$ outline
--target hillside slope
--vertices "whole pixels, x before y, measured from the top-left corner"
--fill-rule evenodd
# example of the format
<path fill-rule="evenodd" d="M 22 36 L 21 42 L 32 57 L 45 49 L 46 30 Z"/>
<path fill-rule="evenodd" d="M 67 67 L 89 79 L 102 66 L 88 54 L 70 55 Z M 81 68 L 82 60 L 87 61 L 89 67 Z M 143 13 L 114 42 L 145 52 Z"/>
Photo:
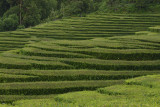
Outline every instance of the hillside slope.
<path fill-rule="evenodd" d="M 26 107 L 26 106 L 33 107 L 41 107 L 39 106 L 48 107 L 95 107 L 121 107 L 135 107 L 139 106 L 148 107 L 158 107 L 160 106 L 159 101 L 160 97 L 159 96 L 160 93 L 159 88 L 160 75 L 148 75 L 150 76 L 145 76 L 127 80 L 126 81 L 124 85 L 116 85 L 108 87 L 102 88 L 100 88 L 95 91 L 87 91 L 75 92 L 64 94 L 59 95 L 53 98 L 45 99 L 25 100 L 17 101 L 12 104 L 14 104 L 14 107 Z M 0 105 L 0 106 L 5 107 L 13 107 L 12 105 L 8 105 L 4 104 L 2 105 Z"/>
<path fill-rule="evenodd" d="M 125 79 L 147 75 L 160 74 L 160 40 L 159 35 L 160 15 L 156 14 L 143 15 L 133 14 L 96 14 L 91 14 L 86 17 L 76 17 L 54 21 L 31 28 L 9 32 L 4 32 L 0 33 L 0 101 L 3 102 L 11 103 L 16 100 L 23 99 L 33 99 L 54 98 L 58 94 L 75 91 L 89 90 L 93 90 L 100 88 L 118 84 L 124 84 Z"/>

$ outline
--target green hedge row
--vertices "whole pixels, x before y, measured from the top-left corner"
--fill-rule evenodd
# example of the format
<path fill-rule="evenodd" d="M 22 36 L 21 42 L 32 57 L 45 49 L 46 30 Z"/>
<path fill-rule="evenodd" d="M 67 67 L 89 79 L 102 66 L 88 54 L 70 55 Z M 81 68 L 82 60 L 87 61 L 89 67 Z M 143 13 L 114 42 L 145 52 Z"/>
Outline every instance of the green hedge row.
<path fill-rule="evenodd" d="M 0 95 L 44 95 L 55 94 L 59 94 L 63 93 L 76 91 L 89 90 L 94 90 L 100 87 L 105 87 L 117 84 L 122 84 L 125 82 L 122 80 L 113 80 L 111 81 L 91 81 L 93 82 L 85 81 L 87 82 L 83 81 L 75 82 L 77 81 L 71 82 L 63 82 L 55 83 L 57 82 L 52 83 L 48 83 L 44 84 L 43 82 L 38 84 L 34 83 L 29 85 L 29 83 L 23 83 L 5 84 L 0 84 Z M 29 86 L 24 86 L 24 85 L 28 85 Z"/>
<path fill-rule="evenodd" d="M 87 63 L 83 62 L 85 63 L 80 62 L 66 61 L 64 61 L 65 63 L 73 66 L 77 69 L 89 69 L 104 70 L 160 70 L 160 65 L 131 65 L 133 64 L 127 65 L 122 65 L 121 63 L 117 64 L 109 65 L 105 64 L 107 65 L 95 64 L 91 64 Z"/>
<path fill-rule="evenodd" d="M 149 31 L 153 32 L 160 33 L 160 27 L 151 27 L 150 26 Z"/>
<path fill-rule="evenodd" d="M 129 53 L 131 54 L 125 53 L 127 54 L 123 53 L 125 54 L 121 53 L 99 53 L 95 52 L 83 51 L 79 51 L 79 53 L 81 53 L 93 56 L 99 59 L 112 60 L 133 60 L 137 61 L 144 60 L 156 60 L 160 59 L 160 53 L 144 53 L 146 52 L 142 53 Z"/>
<path fill-rule="evenodd" d="M 4 83 L 15 82 L 27 82 L 31 81 L 29 82 L 39 81 L 37 80 L 41 81 L 42 80 L 37 77 L 33 77 L 23 78 L 13 78 L 15 77 L 11 78 L 13 77 L 7 78 L 3 77 L 5 78 L 0 78 L 0 83 Z"/>
<path fill-rule="evenodd" d="M 90 70 L 86 71 L 86 70 L 68 70 L 58 70 L 54 71 L 48 70 L 41 71 L 41 70 L 7 70 L 3 70 L 0 72 L 11 75 L 10 77 L 4 77 L 0 78 L 0 82 L 27 82 L 32 81 L 30 82 L 39 81 L 67 81 L 84 80 L 116 80 L 132 78 L 141 76 L 157 74 L 160 74 L 160 71 L 106 71 Z M 19 78 L 15 78 L 14 75 L 21 75 L 28 76 L 26 79 L 26 77 L 24 78 L 23 76 Z M 12 76 L 13 74 L 13 78 Z"/>
<path fill-rule="evenodd" d="M 16 42 L 11 42 L 5 41 L 1 42 L 0 40 L 0 44 L 2 44 L 9 45 L 7 44 L 14 45 L 24 45 L 28 43 Z"/>
<path fill-rule="evenodd" d="M 43 50 L 38 49 L 38 53 L 37 51 L 36 53 L 35 50 L 37 50 L 37 49 L 34 50 L 35 49 L 31 50 L 27 50 L 24 49 L 20 50 L 19 54 L 31 56 L 36 56 L 51 57 L 66 58 L 91 58 L 91 56 L 83 54 L 74 53 L 68 52 L 48 52 L 48 54 L 45 50 L 43 53 Z"/>
<path fill-rule="evenodd" d="M 70 69 L 73 67 L 70 66 L 65 65 L 67 66 L 64 65 L 49 65 L 45 64 L 47 65 L 41 64 L 37 64 L 33 63 L 29 65 L 24 65 L 10 64 L 6 64 L 0 63 L 0 68 L 13 69 L 22 69 L 27 70 L 36 69 L 40 69 L 38 70 L 43 69 L 44 70 L 59 69 Z"/>

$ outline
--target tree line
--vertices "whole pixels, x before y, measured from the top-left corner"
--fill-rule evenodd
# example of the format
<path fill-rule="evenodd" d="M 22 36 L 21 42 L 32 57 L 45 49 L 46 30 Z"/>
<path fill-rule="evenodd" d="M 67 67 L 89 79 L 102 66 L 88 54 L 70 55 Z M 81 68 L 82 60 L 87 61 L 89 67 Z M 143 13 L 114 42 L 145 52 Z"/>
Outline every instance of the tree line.
<path fill-rule="evenodd" d="M 56 7 L 56 0 L 1 0 L 0 3 L 0 14 L 1 18 L 0 22 L 1 30 L 14 30 L 18 28 L 18 27 L 21 28 L 32 26 L 39 24 L 41 21 L 42 20 L 46 19 L 50 14 L 52 9 L 55 9 Z"/>
<path fill-rule="evenodd" d="M 84 16 L 89 13 L 94 12 L 103 12 L 130 13 L 145 12 L 143 11 L 149 12 L 147 11 L 155 12 L 159 12 L 160 8 L 160 0 L 0 0 L 0 31 L 6 31 L 19 29 L 36 25 L 43 22 L 53 20 L 64 17 L 76 15 L 77 16 Z"/>

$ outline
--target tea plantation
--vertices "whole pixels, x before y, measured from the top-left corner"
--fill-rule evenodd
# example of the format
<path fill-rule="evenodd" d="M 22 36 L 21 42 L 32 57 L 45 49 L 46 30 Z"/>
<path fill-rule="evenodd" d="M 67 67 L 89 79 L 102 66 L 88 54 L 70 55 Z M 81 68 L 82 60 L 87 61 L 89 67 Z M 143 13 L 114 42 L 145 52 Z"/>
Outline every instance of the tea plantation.
<path fill-rule="evenodd" d="M 160 14 L 91 14 L 84 17 L 78 17 L 66 18 L 46 23 L 33 27 L 25 29 L 7 32 L 1 32 L 0 35 L 0 102 L 2 107 L 41 107 L 109 107 L 123 107 L 134 106 L 158 107 L 160 106 L 159 97 L 160 94 L 159 87 L 160 76 L 156 74 L 160 74 Z"/>

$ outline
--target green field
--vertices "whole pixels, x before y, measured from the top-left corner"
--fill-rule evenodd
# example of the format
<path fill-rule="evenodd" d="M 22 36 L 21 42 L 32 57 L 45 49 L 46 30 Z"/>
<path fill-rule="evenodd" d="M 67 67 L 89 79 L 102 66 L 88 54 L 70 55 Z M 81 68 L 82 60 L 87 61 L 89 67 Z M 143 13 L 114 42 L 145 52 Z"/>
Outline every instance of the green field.
<path fill-rule="evenodd" d="M 1 104 L 0 106 L 3 107 L 41 107 L 39 106 L 46 107 L 159 107 L 160 105 L 159 101 L 160 99 L 159 95 L 160 93 L 159 89 L 160 87 L 159 83 L 160 79 L 160 75 L 151 75 L 147 76 L 139 77 L 132 79 L 126 80 L 123 84 L 119 85 L 115 85 L 103 88 L 100 88 L 94 91 L 85 91 L 73 92 L 65 94 L 55 95 L 48 95 L 47 98 L 42 95 L 40 96 L 31 95 L 33 96 L 23 96 L 11 95 L 5 97 L 7 98 L 11 98 L 22 99 L 22 97 L 26 100 L 22 100 L 14 102 L 11 104 L 5 105 L 7 104 Z M 0 97 L 4 99 L 2 94 Z M 27 100 L 29 98 L 32 98 L 32 100 Z"/>
<path fill-rule="evenodd" d="M 34 107 L 55 107 L 102 107 L 115 106 L 126 107 L 131 106 L 135 107 L 139 106 L 154 107 L 159 107 L 160 105 L 159 100 L 158 102 L 160 92 L 158 83 L 160 79 L 157 74 L 160 74 L 160 14 L 94 14 L 90 14 L 85 17 L 78 17 L 66 18 L 38 25 L 39 26 L 32 27 L 25 29 L 7 32 L 0 32 L 0 100 L 1 106 Z"/>

